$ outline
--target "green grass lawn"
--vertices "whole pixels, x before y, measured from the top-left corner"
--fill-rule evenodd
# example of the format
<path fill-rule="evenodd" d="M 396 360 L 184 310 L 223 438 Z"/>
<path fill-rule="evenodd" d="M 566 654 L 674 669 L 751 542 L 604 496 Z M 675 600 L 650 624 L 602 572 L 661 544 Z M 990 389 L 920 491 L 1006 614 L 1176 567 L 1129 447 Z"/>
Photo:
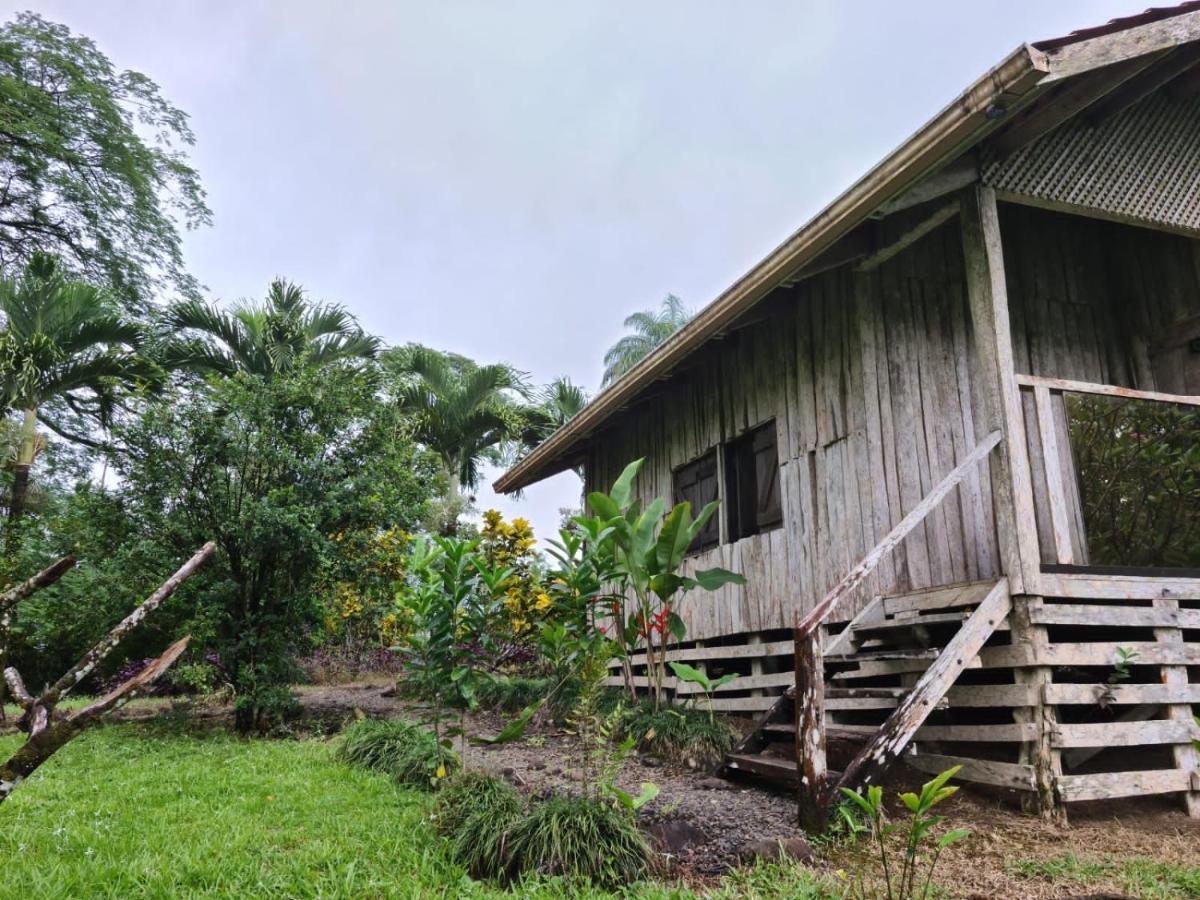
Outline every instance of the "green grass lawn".
<path fill-rule="evenodd" d="M 515 896 L 473 882 L 447 859 L 424 819 L 430 800 L 425 794 L 398 789 L 386 778 L 335 763 L 328 741 L 242 740 L 220 731 L 204 737 L 125 725 L 100 728 L 73 741 L 0 807 L 0 898 L 71 897 L 469 897 Z M 766 868 L 729 881 L 721 893 L 730 897 L 820 896 L 801 868 Z M 522 885 L 516 897 L 560 897 L 566 894 L 561 884 Z M 694 896 L 678 889 L 650 886 L 629 893 L 644 898 L 682 898 Z M 11 752 L 20 738 L 0 737 L 0 752 Z"/>

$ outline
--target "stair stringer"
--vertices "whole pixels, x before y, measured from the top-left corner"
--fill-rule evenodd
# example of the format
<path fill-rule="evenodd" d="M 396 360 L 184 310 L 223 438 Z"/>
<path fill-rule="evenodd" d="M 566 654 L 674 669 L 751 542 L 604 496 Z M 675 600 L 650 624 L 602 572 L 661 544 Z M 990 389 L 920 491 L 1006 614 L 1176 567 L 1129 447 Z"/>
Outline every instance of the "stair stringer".
<path fill-rule="evenodd" d="M 910 694 L 902 701 L 846 768 L 838 782 L 828 786 L 826 796 L 833 797 L 841 787 L 856 790 L 878 779 L 909 745 L 919 729 L 1012 609 L 1008 579 L 1000 579 L 991 589 L 983 600 L 920 678 Z"/>

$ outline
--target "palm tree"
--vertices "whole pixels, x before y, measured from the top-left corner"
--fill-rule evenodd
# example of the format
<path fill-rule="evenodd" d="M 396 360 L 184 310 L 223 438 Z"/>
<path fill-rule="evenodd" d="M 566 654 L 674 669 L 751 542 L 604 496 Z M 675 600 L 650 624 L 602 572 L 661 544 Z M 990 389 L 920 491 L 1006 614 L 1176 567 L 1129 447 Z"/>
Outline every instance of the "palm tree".
<path fill-rule="evenodd" d="M 56 257 L 36 253 L 19 279 L 0 279 L 0 313 L 5 318 L 0 336 L 0 412 L 6 415 L 16 409 L 22 416 L 13 468 L 6 553 L 9 560 L 15 545 L 17 525 L 25 510 L 30 471 L 40 446 L 37 430 L 39 411 L 48 401 L 63 401 L 73 410 L 88 410 L 106 424 L 114 406 L 119 388 L 131 389 L 159 380 L 162 369 L 136 352 L 143 339 L 141 327 L 123 319 L 105 291 L 85 282 L 68 280 Z"/>
<path fill-rule="evenodd" d="M 642 359 L 690 320 L 693 314 L 675 294 L 668 294 L 658 310 L 647 310 L 634 313 L 624 320 L 624 327 L 634 332 L 619 339 L 604 355 L 605 370 L 602 383 L 606 387 L 630 370 Z"/>
<path fill-rule="evenodd" d="M 301 286 L 276 278 L 271 284 L 264 304 L 240 302 L 228 312 L 203 301 L 186 301 L 171 308 L 167 315 L 168 326 L 199 333 L 199 337 L 173 342 L 163 355 L 171 364 L 212 371 L 227 376 L 239 372 L 268 378 L 306 366 L 318 367 L 338 361 L 374 359 L 382 345 L 379 339 L 364 333 L 352 315 L 338 304 L 310 304 Z"/>
<path fill-rule="evenodd" d="M 582 410 L 589 400 L 587 393 L 567 377 L 561 376 L 551 381 L 532 397 L 533 402 L 523 410 L 526 421 L 521 434 L 521 451 L 527 451 L 538 445 Z"/>
<path fill-rule="evenodd" d="M 524 375 L 506 364 L 479 365 L 464 357 L 411 344 L 385 353 L 384 367 L 395 379 L 394 392 L 399 410 L 412 419 L 415 439 L 441 457 L 447 481 L 446 508 L 441 530 L 449 535 L 455 531 L 463 507 L 462 488 L 473 490 L 478 486 L 483 461 L 500 461 L 504 448 L 519 439 L 526 422 L 523 403 L 529 394 Z"/>

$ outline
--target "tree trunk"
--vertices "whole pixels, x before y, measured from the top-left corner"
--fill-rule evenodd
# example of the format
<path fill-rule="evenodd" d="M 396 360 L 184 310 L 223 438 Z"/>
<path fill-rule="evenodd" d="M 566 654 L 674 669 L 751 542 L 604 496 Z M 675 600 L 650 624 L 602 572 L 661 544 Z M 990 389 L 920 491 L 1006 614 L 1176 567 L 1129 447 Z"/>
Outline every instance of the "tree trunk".
<path fill-rule="evenodd" d="M 11 535 L 13 526 L 22 518 L 25 509 L 28 489 L 29 473 L 34 460 L 37 436 L 37 411 L 35 407 L 24 411 L 17 456 L 14 465 L 13 482 L 8 515 Z"/>
<path fill-rule="evenodd" d="M 14 464 L 7 525 L 5 532 L 2 569 L 0 583 L 6 589 L 16 581 L 21 543 L 22 519 L 26 504 L 30 469 L 35 455 L 37 432 L 37 411 L 35 407 L 24 411 L 17 456 Z M 0 672 L 6 666 L 8 647 L 8 636 L 12 626 L 14 614 L 11 604 L 0 613 Z M 3 707 L 6 697 L 5 683 L 0 679 L 0 722 L 4 718 Z"/>

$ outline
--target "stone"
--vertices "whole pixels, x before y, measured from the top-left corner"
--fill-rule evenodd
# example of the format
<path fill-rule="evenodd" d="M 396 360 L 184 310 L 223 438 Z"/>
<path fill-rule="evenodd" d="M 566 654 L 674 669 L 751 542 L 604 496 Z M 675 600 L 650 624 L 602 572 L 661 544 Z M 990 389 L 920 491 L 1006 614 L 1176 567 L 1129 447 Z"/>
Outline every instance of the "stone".
<path fill-rule="evenodd" d="M 738 786 L 724 779 L 716 777 L 707 777 L 696 782 L 696 788 L 701 790 L 722 791 L 727 791 L 738 790 Z"/>
<path fill-rule="evenodd" d="M 788 858 L 804 863 L 810 863 L 814 858 L 814 852 L 807 842 L 800 837 L 788 838 L 758 839 L 746 842 L 738 851 L 739 860 L 745 864 L 751 864 L 759 860 L 775 862 Z"/>
<path fill-rule="evenodd" d="M 517 787 L 521 787 L 526 784 L 525 780 L 516 771 L 513 767 L 506 767 L 500 770 L 501 776 L 511 784 Z"/>
<path fill-rule="evenodd" d="M 705 843 L 707 836 L 702 829 L 687 820 L 674 819 L 655 823 L 645 828 L 646 834 L 657 851 L 664 854 L 676 855 L 692 847 Z"/>

